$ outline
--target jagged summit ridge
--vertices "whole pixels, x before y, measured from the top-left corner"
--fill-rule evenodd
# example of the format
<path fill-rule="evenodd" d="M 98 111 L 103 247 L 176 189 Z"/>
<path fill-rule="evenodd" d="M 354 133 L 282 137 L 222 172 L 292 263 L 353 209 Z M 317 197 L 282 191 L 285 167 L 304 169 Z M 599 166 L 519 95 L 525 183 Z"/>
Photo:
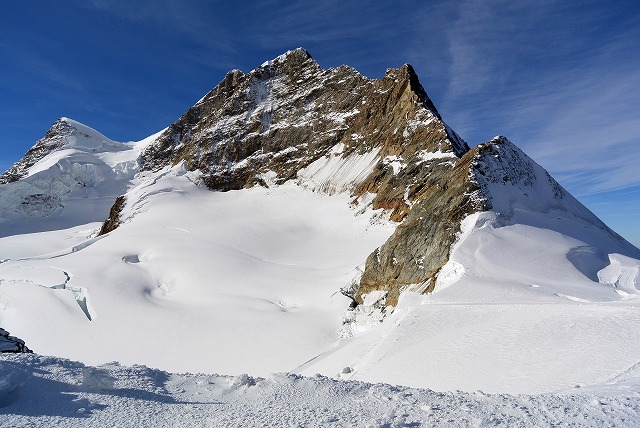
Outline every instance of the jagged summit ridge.
<path fill-rule="evenodd" d="M 289 50 L 272 60 L 265 61 L 260 67 L 267 67 L 272 66 L 276 63 L 283 63 L 287 61 L 291 58 L 295 58 L 305 60 L 312 59 L 311 54 L 305 49 L 301 47 L 291 50 Z"/>
<path fill-rule="evenodd" d="M 398 183 L 408 180 L 399 165 L 413 165 L 409 170 L 413 175 L 433 163 L 450 163 L 452 159 L 417 157 L 417 153 L 452 153 L 456 158 L 468 150 L 466 143 L 444 124 L 420 83 L 412 67 L 407 65 L 397 69 L 389 69 L 382 80 L 367 79 L 351 67 L 345 66 L 323 70 L 305 50 L 297 49 L 265 63 L 247 74 L 237 70 L 229 72 L 219 84 L 173 124 L 142 154 L 142 169 L 155 170 L 185 160 L 188 170 L 201 170 L 203 183 L 212 189 L 228 190 L 267 184 L 280 184 L 299 177 L 299 172 L 313 164 L 337 156 L 350 165 L 354 157 L 376 152 L 374 161 L 366 163 L 366 169 L 355 175 L 361 180 L 351 183 L 349 190 L 356 199 L 366 193 L 376 194 L 373 207 L 393 210 L 392 217 L 398 220 L 406 215 L 411 200 L 418 189 L 410 189 L 405 198 L 406 187 L 399 189 Z"/>

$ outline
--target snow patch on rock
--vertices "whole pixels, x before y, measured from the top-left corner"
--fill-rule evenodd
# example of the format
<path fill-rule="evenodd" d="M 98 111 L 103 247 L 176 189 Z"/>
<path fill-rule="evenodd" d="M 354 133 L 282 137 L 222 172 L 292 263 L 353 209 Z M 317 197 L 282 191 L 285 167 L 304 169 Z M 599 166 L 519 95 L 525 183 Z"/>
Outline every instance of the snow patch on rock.
<path fill-rule="evenodd" d="M 329 154 L 318 159 L 297 173 L 297 183 L 304 188 L 317 192 L 325 193 L 331 195 L 352 191 L 354 189 L 370 175 L 379 160 L 379 156 L 380 148 L 376 148 L 363 154 L 352 153 L 346 156 L 341 155 L 342 147 L 336 145 Z"/>

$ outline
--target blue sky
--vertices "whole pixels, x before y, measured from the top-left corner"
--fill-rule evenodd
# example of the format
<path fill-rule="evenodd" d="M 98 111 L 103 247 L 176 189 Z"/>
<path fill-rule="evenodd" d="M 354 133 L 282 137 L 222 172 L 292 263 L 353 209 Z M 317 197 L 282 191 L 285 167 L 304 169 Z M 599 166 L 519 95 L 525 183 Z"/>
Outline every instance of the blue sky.
<path fill-rule="evenodd" d="M 392 1 L 367 2 L 343 0 L 234 2 L 189 0 L 90 0 L 57 2 L 5 2 L 0 37 L 0 170 L 5 170 L 36 142 L 58 117 L 67 116 L 84 123 L 119 141 L 138 140 L 167 126 L 219 82 L 229 69 L 249 70 L 289 49 L 306 47 L 323 68 L 349 64 L 368 77 L 383 77 L 385 69 L 411 63 L 446 121 L 473 146 L 497 135 L 505 135 L 546 168 L 571 192 L 615 230 L 640 247 L 640 4 L 637 0 L 581 1 L 538 0 Z"/>

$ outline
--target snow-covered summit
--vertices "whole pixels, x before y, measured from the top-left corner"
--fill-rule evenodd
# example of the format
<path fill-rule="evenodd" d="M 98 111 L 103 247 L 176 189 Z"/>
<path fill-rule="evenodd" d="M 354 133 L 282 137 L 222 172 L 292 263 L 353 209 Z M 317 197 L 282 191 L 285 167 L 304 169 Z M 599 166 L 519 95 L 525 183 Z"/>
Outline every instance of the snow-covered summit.
<path fill-rule="evenodd" d="M 35 166 L 52 152 L 68 149 L 72 149 L 77 151 L 98 153 L 127 150 L 131 148 L 128 144 L 113 141 L 97 131 L 79 122 L 68 118 L 62 117 L 53 124 L 44 137 L 37 142 L 25 155 L 21 160 L 17 162 L 7 171 L 0 176 L 0 183 L 9 183 L 43 170 L 43 166 Z"/>
<path fill-rule="evenodd" d="M 140 153 L 156 136 L 150 137 L 140 142 L 124 143 L 113 141 L 94 129 L 74 120 L 64 117 L 57 120 L 47 132 L 25 155 L 0 177 L 0 223 L 3 227 L 0 235 L 29 232 L 69 227 L 89 222 L 102 221 L 115 197 L 125 192 L 134 176 L 139 171 L 138 158 Z"/>
<path fill-rule="evenodd" d="M 499 214 L 503 223 L 510 221 L 519 212 L 534 212 L 553 217 L 555 212 L 561 212 L 586 226 L 601 229 L 603 233 L 608 234 L 621 247 L 617 250 L 629 255 L 640 256 L 640 251 L 609 228 L 594 214 L 567 191 L 541 166 L 505 137 L 499 136 L 473 148 L 474 159 L 471 166 L 471 180 L 478 188 L 474 195 L 484 205 L 484 209 Z"/>
<path fill-rule="evenodd" d="M 122 149 L 124 143 L 115 142 L 94 129 L 77 121 L 68 118 L 62 117 L 55 123 L 61 123 L 61 128 L 65 130 L 58 134 L 66 139 L 66 144 L 61 147 L 70 147 L 87 150 L 98 151 L 108 151 L 113 148 L 118 149 Z"/>

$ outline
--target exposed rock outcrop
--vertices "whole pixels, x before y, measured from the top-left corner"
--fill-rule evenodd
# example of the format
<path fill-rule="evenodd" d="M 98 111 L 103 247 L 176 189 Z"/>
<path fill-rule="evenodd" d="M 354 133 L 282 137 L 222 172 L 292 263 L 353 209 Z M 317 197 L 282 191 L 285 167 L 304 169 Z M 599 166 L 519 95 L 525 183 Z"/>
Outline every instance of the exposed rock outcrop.
<path fill-rule="evenodd" d="M 470 173 L 475 156 L 475 149 L 464 155 L 454 168 L 443 170 L 437 169 L 421 183 L 423 190 L 407 217 L 388 240 L 368 257 L 359 287 L 354 298 L 358 303 L 362 303 L 364 295 L 376 290 L 387 291 L 386 304 L 395 306 L 401 292 L 411 286 L 417 291 L 430 292 L 434 288 L 436 275 L 449 258 L 450 249 L 460 229 L 460 223 L 470 213 L 485 210 L 488 206 L 483 198 L 476 197 L 479 190 Z"/>
<path fill-rule="evenodd" d="M 10 335 L 10 333 L 0 327 L 0 353 L 32 353 L 32 351 L 25 345 L 24 341 L 16 337 Z"/>
<path fill-rule="evenodd" d="M 391 220 L 403 222 L 389 242 L 369 256 L 359 289 L 353 297 L 357 303 L 362 301 L 362 294 L 375 289 L 389 291 L 387 302 L 394 305 L 400 291 L 409 284 L 430 282 L 446 261 L 461 220 L 466 214 L 484 206 L 468 197 L 475 186 L 469 179 L 470 155 L 461 163 L 460 159 L 469 149 L 466 143 L 445 124 L 410 65 L 388 70 L 382 80 L 369 79 L 347 66 L 323 70 L 304 49 L 297 49 L 266 63 L 247 74 L 237 70 L 229 72 L 223 81 L 165 131 L 142 155 L 142 169 L 155 170 L 184 161 L 188 170 L 201 170 L 204 185 L 216 190 L 229 190 L 260 185 L 280 184 L 295 178 L 301 185 L 327 193 L 350 191 L 354 204 L 370 203 L 374 209 L 386 209 Z"/>
<path fill-rule="evenodd" d="M 98 234 L 98 236 L 104 235 L 114 230 L 119 226 L 120 222 L 120 216 L 125 204 L 126 200 L 125 196 L 122 195 L 117 197 L 113 205 L 110 210 L 109 217 L 104 221 Z"/>
<path fill-rule="evenodd" d="M 142 168 L 154 170 L 186 160 L 187 170 L 201 170 L 205 185 L 214 190 L 229 190 L 271 183 L 278 184 L 295 178 L 307 167 L 336 155 L 345 162 L 345 170 L 349 158 L 375 152 L 375 165 L 347 188 L 356 198 L 366 193 L 374 194 L 373 207 L 391 210 L 392 219 L 400 221 L 408 214 L 411 205 L 424 189 L 423 180 L 435 168 L 450 168 L 468 148 L 465 142 L 444 124 L 410 65 L 388 70 L 382 80 L 369 79 L 347 66 L 323 70 L 304 49 L 297 49 L 266 63 L 247 74 L 237 70 L 229 72 L 223 81 L 172 125 L 142 154 Z"/>

